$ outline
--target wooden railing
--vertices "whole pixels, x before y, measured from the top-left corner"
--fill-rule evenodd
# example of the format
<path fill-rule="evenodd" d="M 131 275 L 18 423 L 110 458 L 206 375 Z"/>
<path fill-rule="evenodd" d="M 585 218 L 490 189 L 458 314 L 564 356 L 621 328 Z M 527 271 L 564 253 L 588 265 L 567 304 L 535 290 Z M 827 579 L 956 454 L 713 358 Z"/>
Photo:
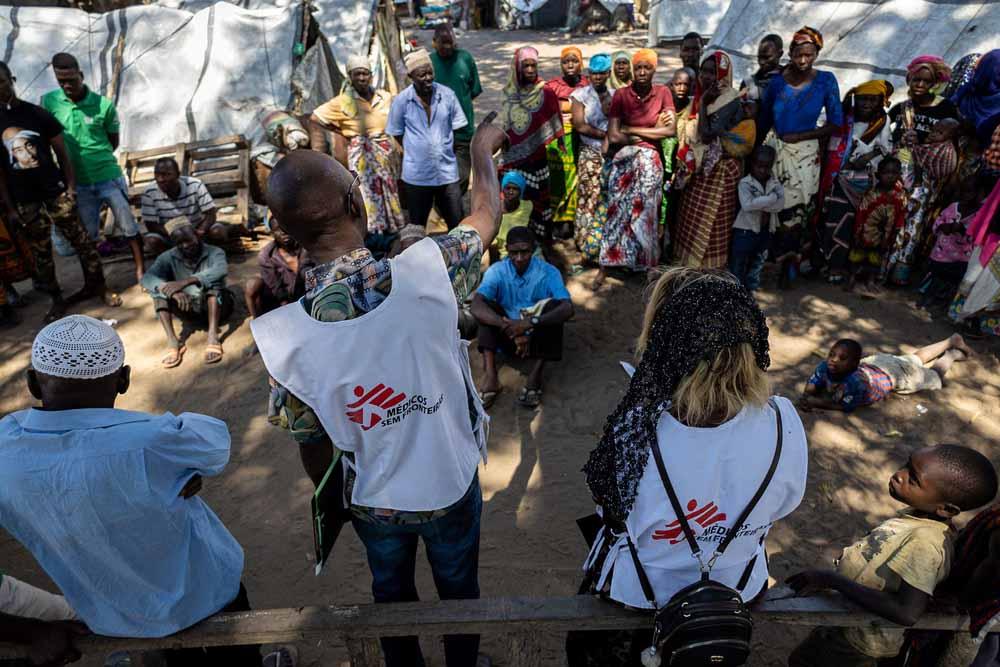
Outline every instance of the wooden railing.
<path fill-rule="evenodd" d="M 92 636 L 77 641 L 84 654 L 105 654 L 120 650 L 141 651 L 194 647 L 309 642 L 339 638 L 346 644 L 353 667 L 375 667 L 382 664 L 378 636 L 436 636 L 446 634 L 502 634 L 508 638 L 507 664 L 519 667 L 540 667 L 542 637 L 574 630 L 615 630 L 649 628 L 649 614 L 628 610 L 593 597 L 577 596 L 560 598 L 486 598 L 478 600 L 425 602 L 350 606 L 316 606 L 220 614 L 170 637 L 151 639 L 126 639 Z M 787 587 L 774 588 L 754 610 L 755 623 L 788 625 L 849 627 L 893 625 L 879 617 L 863 611 L 834 595 L 797 599 Z M 915 627 L 952 631 L 967 630 L 968 617 L 927 613 Z M 21 648 L 0 644 L 0 657 L 24 655 Z"/>

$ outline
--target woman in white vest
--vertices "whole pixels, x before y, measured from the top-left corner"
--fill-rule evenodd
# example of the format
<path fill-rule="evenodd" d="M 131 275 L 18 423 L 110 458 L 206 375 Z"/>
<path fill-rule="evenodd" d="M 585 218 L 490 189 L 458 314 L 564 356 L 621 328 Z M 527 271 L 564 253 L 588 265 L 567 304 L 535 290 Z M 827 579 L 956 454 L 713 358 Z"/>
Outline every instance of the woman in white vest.
<path fill-rule="evenodd" d="M 710 578 L 738 591 L 746 602 L 764 593 L 769 581 L 764 539 L 773 522 L 788 515 L 799 505 L 805 489 L 808 457 L 805 430 L 790 400 L 778 396 L 769 400 L 767 324 L 753 297 L 728 273 L 678 268 L 667 270 L 653 289 L 638 344 L 639 363 L 624 397 L 607 422 L 603 437 L 583 470 L 605 524 L 585 564 L 592 591 L 630 607 L 648 609 L 664 607 L 678 591 L 698 581 L 701 573 L 658 471 L 652 448 L 658 448 L 669 480 L 707 564 L 716 547 L 762 485 L 777 452 L 778 422 L 775 409 L 780 410 L 783 444 L 769 484 L 728 547 L 713 565 Z M 649 645 L 649 635 L 604 634 L 571 651 L 571 665 L 639 664 L 638 654 Z M 644 588 L 638 568 L 644 572 L 650 586 Z"/>

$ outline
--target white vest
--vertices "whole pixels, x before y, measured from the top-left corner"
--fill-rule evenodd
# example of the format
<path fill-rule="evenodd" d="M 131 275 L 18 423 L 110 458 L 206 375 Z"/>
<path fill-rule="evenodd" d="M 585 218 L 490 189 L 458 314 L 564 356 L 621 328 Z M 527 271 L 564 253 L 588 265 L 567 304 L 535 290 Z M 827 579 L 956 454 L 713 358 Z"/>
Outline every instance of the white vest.
<path fill-rule="evenodd" d="M 313 409 L 333 443 L 340 449 L 353 453 L 357 477 L 351 501 L 356 505 L 405 511 L 430 511 L 447 507 L 461 499 L 473 480 L 481 455 L 484 460 L 488 421 L 471 377 L 467 345 L 458 334 L 456 297 L 438 244 L 426 238 L 391 261 L 392 291 L 376 309 L 351 320 L 324 323 L 311 317 L 300 302 L 291 303 L 254 320 L 250 327 L 270 375 Z M 477 425 L 471 423 L 470 408 L 475 412 Z"/>

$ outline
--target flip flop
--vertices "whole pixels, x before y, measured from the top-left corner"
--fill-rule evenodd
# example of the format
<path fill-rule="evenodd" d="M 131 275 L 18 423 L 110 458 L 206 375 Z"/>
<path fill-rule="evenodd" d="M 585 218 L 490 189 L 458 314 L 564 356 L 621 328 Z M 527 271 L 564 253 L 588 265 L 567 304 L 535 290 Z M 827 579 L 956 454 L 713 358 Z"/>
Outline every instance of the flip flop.
<path fill-rule="evenodd" d="M 498 397 L 503 391 L 502 387 L 495 391 L 483 391 L 479 392 L 479 396 L 483 405 L 484 409 L 490 409 L 495 403 Z"/>
<path fill-rule="evenodd" d="M 206 346 L 204 354 L 204 364 L 213 364 L 221 362 L 223 358 L 224 352 L 222 345 L 218 344 L 211 344 Z M 214 353 L 218 356 L 213 357 L 209 356 Z"/>
<path fill-rule="evenodd" d="M 161 359 L 161 364 L 163 367 L 168 369 L 177 367 L 182 363 L 184 354 L 186 351 L 186 346 L 182 345 L 178 348 L 171 348 L 169 352 Z"/>
<path fill-rule="evenodd" d="M 525 387 L 520 391 L 517 401 L 523 406 L 529 408 L 535 408 L 540 405 L 542 396 L 542 390 L 539 388 L 531 388 Z"/>

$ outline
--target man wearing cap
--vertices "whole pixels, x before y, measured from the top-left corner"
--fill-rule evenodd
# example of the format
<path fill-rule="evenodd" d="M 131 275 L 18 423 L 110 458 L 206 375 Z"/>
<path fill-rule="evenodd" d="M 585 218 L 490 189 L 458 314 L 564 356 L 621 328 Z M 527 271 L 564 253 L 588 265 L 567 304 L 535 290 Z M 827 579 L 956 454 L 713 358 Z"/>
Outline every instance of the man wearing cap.
<path fill-rule="evenodd" d="M 482 92 L 477 66 L 472 54 L 465 50 L 457 48 L 454 32 L 450 24 L 444 22 L 435 28 L 433 43 L 434 49 L 430 54 L 434 72 L 435 81 L 451 89 L 455 94 L 467 120 L 466 126 L 454 132 L 454 150 L 459 166 L 460 187 L 463 197 L 468 189 L 471 166 L 470 144 L 475 125 L 473 102 Z"/>
<path fill-rule="evenodd" d="M 460 186 L 458 164 L 454 149 L 454 132 L 467 126 L 468 121 L 457 98 L 451 89 L 434 81 L 435 73 L 430 57 L 426 50 L 420 49 L 405 56 L 406 69 L 413 84 L 400 93 L 392 103 L 386 132 L 402 141 L 403 147 L 402 179 L 405 185 L 405 195 L 410 224 L 425 226 L 432 208 L 436 206 L 449 230 L 454 229 L 463 217 L 462 191 Z"/>
<path fill-rule="evenodd" d="M 225 252 L 220 248 L 203 243 L 187 217 L 179 217 L 167 222 L 165 230 L 173 247 L 160 255 L 144 275 L 141 285 L 152 297 L 155 311 L 166 334 L 169 350 L 161 360 L 163 368 L 174 368 L 182 362 L 186 347 L 178 340 L 173 323 L 174 316 L 207 324 L 208 330 L 204 359 L 205 364 L 219 363 L 223 357 L 223 350 L 219 337 L 219 325 L 231 315 L 234 305 L 233 294 L 225 287 L 228 268 Z"/>
<path fill-rule="evenodd" d="M 354 55 L 349 57 L 347 66 L 350 83 L 340 94 L 315 109 L 310 119 L 314 127 L 323 128 L 320 132 L 312 131 L 312 149 L 326 152 L 328 143 L 323 129 L 330 134 L 330 154 L 357 176 L 368 219 L 368 232 L 365 239 L 366 247 L 381 259 L 398 239 L 398 233 L 407 224 L 400 201 L 398 184 L 399 176 L 400 148 L 396 141 L 385 132 L 393 97 L 391 93 L 373 88 L 371 71 L 367 56 Z"/>
<path fill-rule="evenodd" d="M 72 609 L 95 634 L 122 637 L 165 637 L 220 611 L 243 611 L 251 609 L 241 580 L 244 564 L 243 550 L 212 510 L 197 496 L 202 476 L 217 476 L 228 463 L 231 439 L 225 422 L 192 413 L 155 415 L 115 409 L 116 397 L 129 389 L 131 376 L 122 341 L 112 327 L 88 316 L 70 315 L 47 326 L 34 338 L 27 387 L 42 406 L 12 413 L 0 420 L 0 525 L 24 545 L 60 589 Z M 260 665 L 258 646 L 168 652 L 167 665 Z"/>

